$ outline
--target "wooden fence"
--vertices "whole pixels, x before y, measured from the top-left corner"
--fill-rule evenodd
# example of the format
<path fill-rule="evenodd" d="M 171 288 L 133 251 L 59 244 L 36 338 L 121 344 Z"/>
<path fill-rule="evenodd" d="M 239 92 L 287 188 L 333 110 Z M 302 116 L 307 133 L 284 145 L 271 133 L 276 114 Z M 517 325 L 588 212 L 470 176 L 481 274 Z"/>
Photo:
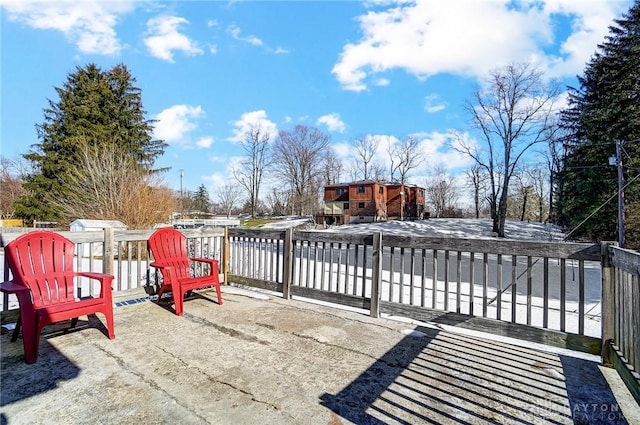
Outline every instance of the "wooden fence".
<path fill-rule="evenodd" d="M 591 244 L 553 243 L 487 239 L 465 239 L 351 234 L 316 232 L 266 231 L 229 229 L 230 260 L 227 280 L 281 292 L 287 297 L 293 295 L 318 299 L 370 310 L 370 315 L 392 314 L 520 336 L 542 342 L 595 352 L 599 351 L 601 281 L 600 246 Z M 510 323 L 514 326 L 504 328 L 503 323 Z"/>
<path fill-rule="evenodd" d="M 294 296 L 341 304 L 367 310 L 371 316 L 395 315 L 450 326 L 463 327 L 603 355 L 604 362 L 615 367 L 640 401 L 640 283 L 640 254 L 609 245 L 505 240 L 402 236 L 377 233 L 369 235 L 334 232 L 308 232 L 229 228 L 223 230 L 199 229 L 182 230 L 189 239 L 189 249 L 193 255 L 220 259 L 224 282 L 253 286 L 277 292 L 287 299 Z M 156 282 L 155 269 L 149 269 L 146 241 L 152 231 L 117 231 L 107 229 L 103 232 L 61 232 L 78 245 L 77 269 L 85 271 L 102 271 L 114 275 L 114 291 L 140 289 Z M 17 308 L 4 294 L 2 310 Z M 95 289 L 79 284 L 78 295 L 86 295 Z M 15 235 L 2 234 L 3 242 L 8 243 Z M 4 267 L 5 281 L 11 277 Z"/>
<path fill-rule="evenodd" d="M 640 404 L 640 255 L 636 252 L 603 244 L 603 285 L 602 302 L 603 306 L 602 323 L 602 336 L 603 346 L 602 355 L 604 363 L 616 368 L 636 399 Z"/>

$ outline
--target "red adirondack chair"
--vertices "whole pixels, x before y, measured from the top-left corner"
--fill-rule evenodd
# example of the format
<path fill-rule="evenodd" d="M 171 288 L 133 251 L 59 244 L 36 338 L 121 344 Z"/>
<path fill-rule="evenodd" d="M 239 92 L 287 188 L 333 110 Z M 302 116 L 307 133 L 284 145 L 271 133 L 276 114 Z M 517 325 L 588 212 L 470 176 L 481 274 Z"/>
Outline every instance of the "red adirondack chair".
<path fill-rule="evenodd" d="M 218 261 L 213 259 L 189 257 L 187 250 L 187 237 L 174 228 L 167 227 L 159 229 L 152 234 L 148 240 L 148 245 L 154 260 L 150 265 L 160 270 L 163 278 L 162 284 L 158 292 L 158 302 L 160 302 L 163 293 L 172 292 L 175 305 L 175 313 L 179 316 L 183 315 L 184 297 L 185 293 L 197 289 L 214 286 L 217 293 L 218 304 L 223 305 L 218 272 Z M 192 262 L 200 262 L 209 264 L 210 274 L 196 277 L 192 275 L 191 266 Z"/>
<path fill-rule="evenodd" d="M 5 256 L 12 275 L 12 281 L 0 283 L 0 291 L 16 295 L 19 303 L 20 315 L 11 341 L 16 341 L 21 325 L 22 327 L 25 359 L 28 364 L 37 362 L 41 332 L 46 325 L 70 319 L 74 327 L 78 317 L 90 314 L 101 313 L 106 317 L 108 336 L 111 340 L 115 338 L 111 284 L 114 276 L 101 273 L 89 272 L 73 272 L 74 243 L 61 235 L 50 231 L 33 231 L 20 236 L 5 246 Z M 98 297 L 76 298 L 75 282 L 79 276 L 99 281 L 102 286 Z"/>

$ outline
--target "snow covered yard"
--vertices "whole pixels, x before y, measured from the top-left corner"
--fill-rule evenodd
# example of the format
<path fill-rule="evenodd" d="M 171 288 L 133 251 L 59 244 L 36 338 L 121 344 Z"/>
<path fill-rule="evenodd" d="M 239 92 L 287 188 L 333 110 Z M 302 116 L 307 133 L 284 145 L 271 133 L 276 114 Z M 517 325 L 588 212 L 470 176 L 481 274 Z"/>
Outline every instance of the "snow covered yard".
<path fill-rule="evenodd" d="M 437 218 L 424 220 L 406 221 L 394 221 L 345 225 L 328 227 L 327 231 L 337 231 L 343 233 L 371 233 L 376 232 L 391 233 L 395 235 L 430 236 L 465 238 L 479 238 L 496 237 L 492 230 L 492 223 L 490 219 Z M 513 221 L 506 221 L 506 238 L 520 240 L 551 241 L 562 241 L 565 236 L 559 227 L 551 224 Z"/>

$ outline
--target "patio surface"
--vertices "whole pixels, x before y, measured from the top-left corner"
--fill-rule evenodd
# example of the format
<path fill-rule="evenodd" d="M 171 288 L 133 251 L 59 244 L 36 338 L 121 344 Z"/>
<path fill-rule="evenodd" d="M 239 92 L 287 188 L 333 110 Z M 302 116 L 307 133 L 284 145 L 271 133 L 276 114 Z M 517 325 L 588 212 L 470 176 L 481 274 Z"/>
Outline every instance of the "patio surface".
<path fill-rule="evenodd" d="M 40 347 L 39 361 L 33 365 L 24 364 L 21 340 L 12 344 L 8 332 L 1 336 L 0 424 L 321 424 L 531 424 L 640 424 L 640 407 L 633 401 L 614 371 L 602 367 L 590 356 L 540 350 L 540 346 L 512 344 L 479 334 L 463 333 L 427 324 L 414 324 L 388 318 L 374 319 L 362 313 L 268 295 L 232 287 L 223 287 L 224 306 L 216 305 L 214 293 L 202 292 L 185 302 L 185 314 L 181 318 L 167 311 L 168 306 L 147 302 L 119 303 L 115 309 L 116 339 L 111 341 L 103 333 L 102 316 L 82 318 L 74 331 L 62 332 L 60 326 L 46 328 Z"/>

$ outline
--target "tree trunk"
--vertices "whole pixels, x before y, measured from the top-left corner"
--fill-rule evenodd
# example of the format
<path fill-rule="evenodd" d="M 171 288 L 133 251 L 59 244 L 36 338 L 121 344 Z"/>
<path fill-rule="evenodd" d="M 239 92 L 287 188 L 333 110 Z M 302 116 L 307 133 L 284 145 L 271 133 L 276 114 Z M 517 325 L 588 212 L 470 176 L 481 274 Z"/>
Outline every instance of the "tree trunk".
<path fill-rule="evenodd" d="M 480 208 L 479 193 L 479 189 L 476 185 L 474 193 L 475 213 L 476 219 L 479 219 L 480 217 Z"/>
<path fill-rule="evenodd" d="M 525 191 L 523 195 L 523 202 L 520 220 L 521 222 L 525 219 L 528 196 L 528 191 Z"/>
<path fill-rule="evenodd" d="M 507 203 L 508 199 L 507 192 L 503 190 L 501 194 L 498 206 L 496 217 L 494 220 L 494 228 L 496 232 L 498 237 L 505 237 L 505 224 L 507 212 Z M 508 183 L 505 184 L 508 185 Z"/>

